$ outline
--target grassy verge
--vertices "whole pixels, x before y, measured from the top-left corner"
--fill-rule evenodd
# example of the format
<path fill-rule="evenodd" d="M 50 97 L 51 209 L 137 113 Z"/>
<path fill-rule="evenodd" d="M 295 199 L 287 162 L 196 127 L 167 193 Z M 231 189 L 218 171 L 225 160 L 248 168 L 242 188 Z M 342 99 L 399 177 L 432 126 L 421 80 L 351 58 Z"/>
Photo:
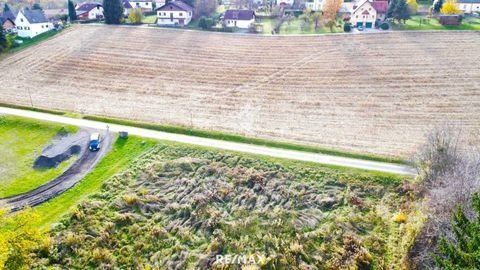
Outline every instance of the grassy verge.
<path fill-rule="evenodd" d="M 72 207 L 91 194 L 97 192 L 101 187 L 103 182 L 111 177 L 118 172 L 126 168 L 130 163 L 159 142 L 152 140 L 147 140 L 135 137 L 131 137 L 127 140 L 118 139 L 114 144 L 111 152 L 106 155 L 99 163 L 92 172 L 87 175 L 83 180 L 71 189 L 46 203 L 35 208 L 35 210 L 41 217 L 37 226 L 43 227 L 47 227 L 56 222 Z"/>
<path fill-rule="evenodd" d="M 48 39 L 54 36 L 58 33 L 62 32 L 60 31 L 50 31 L 43 33 L 32 38 L 25 38 L 17 37 L 16 40 L 20 40 L 24 42 L 20 44 L 16 47 L 11 49 L 10 52 L 17 52 L 31 46 Z"/>
<path fill-rule="evenodd" d="M 437 19 L 433 18 L 428 18 L 424 16 L 412 16 L 412 19 L 407 20 L 405 24 L 397 24 L 399 23 L 392 24 L 392 28 L 398 30 L 480 30 L 480 19 L 468 16 L 464 18 L 461 24 L 457 26 L 453 25 L 447 26 L 441 25 Z"/>
<path fill-rule="evenodd" d="M 42 151 L 45 146 L 49 144 L 55 135 L 62 129 L 62 125 L 49 123 L 10 116 L 2 116 L 0 122 L 0 198 L 12 196 L 29 191 L 47 182 L 63 173 L 76 159 L 72 158 L 64 162 L 57 168 L 40 170 L 32 168 L 34 161 Z M 70 133 L 76 132 L 78 128 L 70 126 L 63 128 Z"/>
<path fill-rule="evenodd" d="M 28 110 L 38 112 L 47 113 L 57 115 L 63 115 L 66 113 L 64 112 L 63 112 L 55 110 L 44 109 L 28 106 L 17 105 L 4 103 L 0 103 L 0 107 L 12 108 L 15 109 Z"/>
<path fill-rule="evenodd" d="M 210 131 L 195 129 L 179 126 L 175 126 L 152 124 L 143 122 L 96 116 L 90 116 L 88 115 L 83 117 L 84 119 L 98 121 L 115 124 L 125 125 L 142 128 L 166 132 L 180 134 L 188 135 L 206 138 L 249 144 L 292 150 L 305 152 L 318 153 L 339 156 L 360 159 L 401 164 L 405 164 L 406 161 L 396 158 L 379 156 L 375 155 L 354 153 L 340 151 L 312 146 L 296 144 L 291 143 L 274 141 L 263 139 L 247 137 L 230 133 Z"/>

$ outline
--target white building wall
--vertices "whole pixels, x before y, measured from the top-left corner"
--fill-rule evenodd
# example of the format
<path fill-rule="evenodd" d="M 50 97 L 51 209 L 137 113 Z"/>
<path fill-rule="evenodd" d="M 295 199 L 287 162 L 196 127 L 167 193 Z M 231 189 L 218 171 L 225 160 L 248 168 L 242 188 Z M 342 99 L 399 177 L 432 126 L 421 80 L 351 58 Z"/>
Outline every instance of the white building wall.
<path fill-rule="evenodd" d="M 377 14 L 376 10 L 371 5 L 368 1 L 358 8 L 352 13 L 350 22 L 351 22 L 353 26 L 357 26 L 358 23 L 362 23 L 363 27 L 365 27 L 367 22 L 368 23 L 372 23 L 372 27 L 373 29 L 376 20 Z M 369 13 L 369 15 L 364 15 L 362 14 L 366 9 Z"/>
<path fill-rule="evenodd" d="M 97 16 L 103 17 L 104 16 L 103 14 L 104 10 L 103 7 L 99 7 L 99 8 L 96 7 L 91 10 L 90 10 L 88 15 L 88 19 L 97 19 Z"/>
<path fill-rule="evenodd" d="M 321 0 L 315 0 L 312 2 L 307 2 L 305 3 L 305 7 L 313 11 L 322 11 L 323 9 L 323 1 Z"/>
<path fill-rule="evenodd" d="M 246 29 L 250 27 L 251 24 L 255 23 L 255 19 L 250 19 L 252 20 L 226 20 L 226 26 L 229 27 L 234 27 Z"/>
<path fill-rule="evenodd" d="M 190 23 L 192 16 L 192 12 L 180 11 L 157 11 L 157 25 L 175 25 L 180 24 L 180 19 L 184 19 L 184 25 L 186 25 Z M 173 20 L 170 18 L 173 17 Z M 170 15 L 173 14 L 173 16 Z"/>
<path fill-rule="evenodd" d="M 43 23 L 30 24 L 27 20 L 23 13 L 19 12 L 15 21 L 16 27 L 18 32 L 18 36 L 31 38 L 36 36 L 42 33 L 49 31 L 53 29 L 53 24 L 49 22 Z"/>
<path fill-rule="evenodd" d="M 133 9 L 138 7 L 144 9 L 152 10 L 153 8 L 153 2 L 151 1 L 129 1 L 129 2 Z"/>
<path fill-rule="evenodd" d="M 458 8 L 464 12 L 465 13 L 471 13 L 480 12 L 480 3 L 457 3 Z"/>

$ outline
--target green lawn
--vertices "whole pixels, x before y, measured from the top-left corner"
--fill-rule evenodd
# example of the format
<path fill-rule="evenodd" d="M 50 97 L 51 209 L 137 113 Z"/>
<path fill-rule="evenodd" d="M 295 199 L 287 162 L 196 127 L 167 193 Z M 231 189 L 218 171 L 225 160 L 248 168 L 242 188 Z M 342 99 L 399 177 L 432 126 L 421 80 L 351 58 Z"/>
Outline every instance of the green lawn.
<path fill-rule="evenodd" d="M 396 23 L 392 25 L 392 28 L 396 30 L 480 30 L 480 19 L 472 17 L 465 17 L 461 24 L 457 26 L 444 26 L 439 23 L 437 19 L 433 18 L 427 18 L 424 16 L 412 16 L 412 18 L 406 21 L 406 24 L 400 24 Z"/>
<path fill-rule="evenodd" d="M 136 137 L 130 137 L 126 140 L 118 139 L 114 144 L 112 149 L 99 163 L 92 172 L 87 175 L 82 181 L 72 188 L 59 196 L 35 208 L 35 210 L 40 216 L 40 218 L 38 226 L 47 227 L 56 222 L 74 206 L 91 194 L 97 192 L 102 187 L 102 183 L 117 173 L 123 170 L 133 162 L 133 161 L 159 142 L 152 140 L 144 139 Z"/>
<path fill-rule="evenodd" d="M 37 156 L 42 152 L 43 148 L 49 144 L 54 136 L 61 130 L 62 126 L 60 125 L 8 116 L 2 116 L 0 119 L 0 198 L 14 195 L 26 192 L 35 188 L 45 183 L 58 176 L 75 161 L 74 157 L 62 163 L 58 168 L 46 170 L 37 170 L 33 169 L 33 163 Z M 68 132 L 74 132 L 78 129 L 74 127 L 65 127 Z"/>
<path fill-rule="evenodd" d="M 52 37 L 61 32 L 62 31 L 53 31 L 53 30 L 41 34 L 32 38 L 26 38 L 16 37 L 16 40 L 20 40 L 22 43 L 17 46 L 17 47 L 10 49 L 10 52 L 16 52 L 24 49 L 28 47 L 36 44 L 40 42 L 48 39 Z"/>
<path fill-rule="evenodd" d="M 146 16 L 142 19 L 142 23 L 147 24 L 154 24 L 156 22 L 157 16 L 155 15 L 148 15 L 150 16 Z"/>
<path fill-rule="evenodd" d="M 314 34 L 331 33 L 329 27 L 320 26 L 316 31 L 313 22 L 309 24 L 302 30 L 302 26 L 303 20 L 295 17 L 289 22 L 287 19 L 280 28 L 280 34 L 286 35 L 291 34 Z M 264 34 L 270 34 L 273 29 L 275 25 L 275 19 L 260 19 L 259 23 L 263 24 Z M 339 28 L 333 27 L 333 33 L 343 32 L 343 28 Z"/>

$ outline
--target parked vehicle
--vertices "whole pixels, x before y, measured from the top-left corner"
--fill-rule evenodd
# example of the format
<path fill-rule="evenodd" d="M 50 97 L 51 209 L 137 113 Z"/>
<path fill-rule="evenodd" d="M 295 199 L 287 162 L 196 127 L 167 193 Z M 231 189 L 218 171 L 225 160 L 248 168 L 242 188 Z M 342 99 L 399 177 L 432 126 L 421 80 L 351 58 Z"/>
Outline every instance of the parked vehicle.
<path fill-rule="evenodd" d="M 98 151 L 100 148 L 101 141 L 100 134 L 98 133 L 92 133 L 90 139 L 89 146 L 89 150 L 92 151 Z"/>

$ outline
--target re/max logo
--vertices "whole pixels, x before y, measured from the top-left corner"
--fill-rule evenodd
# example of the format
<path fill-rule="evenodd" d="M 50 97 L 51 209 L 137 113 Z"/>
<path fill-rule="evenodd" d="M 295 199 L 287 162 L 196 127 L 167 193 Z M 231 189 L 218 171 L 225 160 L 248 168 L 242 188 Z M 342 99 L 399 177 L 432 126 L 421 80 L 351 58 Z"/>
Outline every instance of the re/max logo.
<path fill-rule="evenodd" d="M 262 261 L 266 261 L 266 257 L 263 255 L 248 255 L 232 254 L 222 255 L 218 254 L 220 255 L 216 255 L 216 259 L 215 263 L 222 264 L 227 264 L 248 265 L 259 265 Z"/>

